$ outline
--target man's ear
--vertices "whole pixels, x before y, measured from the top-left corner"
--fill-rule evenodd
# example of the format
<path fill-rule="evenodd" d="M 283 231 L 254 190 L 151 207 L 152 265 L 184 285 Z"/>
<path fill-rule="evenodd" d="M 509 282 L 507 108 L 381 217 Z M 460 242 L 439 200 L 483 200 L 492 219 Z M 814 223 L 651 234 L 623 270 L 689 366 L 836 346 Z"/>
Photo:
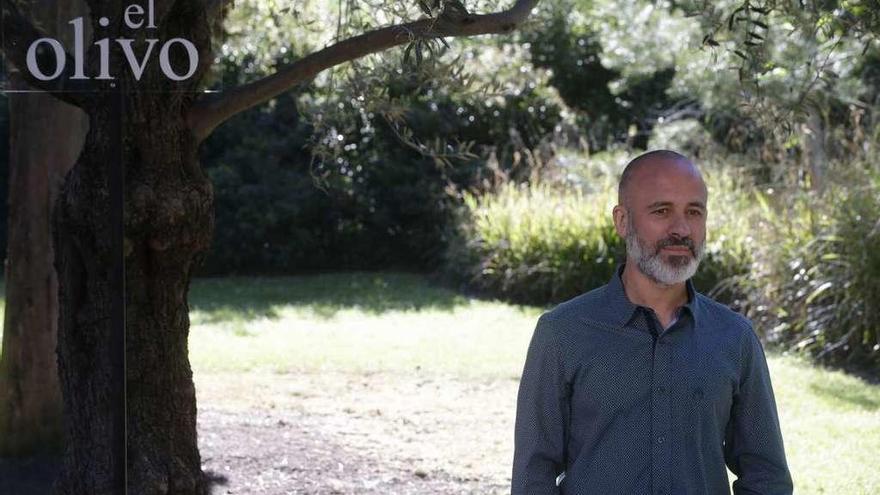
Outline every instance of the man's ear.
<path fill-rule="evenodd" d="M 628 221 L 627 223 L 627 218 L 628 212 L 624 206 L 617 204 L 613 209 L 612 213 L 616 231 L 621 238 L 626 238 L 627 232 L 626 232 Z"/>

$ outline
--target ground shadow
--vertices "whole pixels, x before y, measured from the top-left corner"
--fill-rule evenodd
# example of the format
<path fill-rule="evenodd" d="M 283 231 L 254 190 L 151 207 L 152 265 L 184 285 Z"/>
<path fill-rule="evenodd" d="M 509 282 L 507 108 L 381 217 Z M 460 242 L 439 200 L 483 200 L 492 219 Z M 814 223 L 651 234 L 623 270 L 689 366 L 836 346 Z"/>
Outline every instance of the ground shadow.
<path fill-rule="evenodd" d="M 267 277 L 230 277 L 197 279 L 193 282 L 189 297 L 190 310 L 203 312 L 202 322 L 210 323 L 228 320 L 250 320 L 260 318 L 276 318 L 280 307 L 308 307 L 320 317 L 330 318 L 342 310 L 355 307 L 367 313 L 376 314 L 397 310 L 422 310 L 434 308 L 448 310 L 468 303 L 467 297 L 441 285 L 428 282 L 427 275 L 411 273 L 377 272 L 345 272 L 303 276 Z"/>
<path fill-rule="evenodd" d="M 203 473 L 203 477 L 207 490 L 208 494 L 214 494 L 214 488 L 217 487 L 227 486 L 229 481 L 227 475 L 220 474 L 210 470 L 205 470 Z"/>
<path fill-rule="evenodd" d="M 868 389 L 852 386 L 844 386 L 829 384 L 810 384 L 810 390 L 818 396 L 847 404 L 864 410 L 870 412 L 880 410 L 880 386 L 876 385 L 869 385 Z"/>
<path fill-rule="evenodd" d="M 46 495 L 51 493 L 52 486 L 59 473 L 61 465 L 61 458 L 52 456 L 35 456 L 26 458 L 0 458 L 0 494 L 29 495 Z"/>

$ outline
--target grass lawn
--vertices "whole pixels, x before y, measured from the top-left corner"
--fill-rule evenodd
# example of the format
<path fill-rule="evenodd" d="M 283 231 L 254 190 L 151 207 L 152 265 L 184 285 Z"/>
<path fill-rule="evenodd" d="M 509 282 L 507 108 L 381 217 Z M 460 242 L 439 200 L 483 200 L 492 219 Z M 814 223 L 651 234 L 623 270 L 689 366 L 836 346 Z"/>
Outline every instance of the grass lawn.
<path fill-rule="evenodd" d="M 421 275 L 348 273 L 288 278 L 230 278 L 197 280 L 193 286 L 191 300 L 192 329 L 191 356 L 195 374 L 235 371 L 346 371 L 351 372 L 388 371 L 406 373 L 414 369 L 467 379 L 518 379 L 531 333 L 542 309 L 469 299 L 447 290 L 430 286 Z M 815 367 L 798 358 L 769 353 L 769 363 L 778 403 L 788 459 L 799 494 L 880 494 L 880 472 L 875 468 L 880 447 L 880 388 L 844 374 Z"/>
<path fill-rule="evenodd" d="M 518 380 L 530 336 L 541 309 L 470 299 L 449 290 L 433 287 L 420 275 L 388 273 L 345 273 L 303 277 L 201 279 L 194 281 L 190 298 L 192 326 L 189 352 L 196 378 L 245 372 L 274 373 L 327 371 L 357 374 L 371 372 L 411 374 L 415 372 L 475 381 Z M 871 385 L 851 376 L 814 367 L 798 358 L 769 353 L 769 362 L 780 413 L 788 458 L 798 494 L 880 494 L 880 472 L 875 468 L 880 447 L 880 386 Z"/>

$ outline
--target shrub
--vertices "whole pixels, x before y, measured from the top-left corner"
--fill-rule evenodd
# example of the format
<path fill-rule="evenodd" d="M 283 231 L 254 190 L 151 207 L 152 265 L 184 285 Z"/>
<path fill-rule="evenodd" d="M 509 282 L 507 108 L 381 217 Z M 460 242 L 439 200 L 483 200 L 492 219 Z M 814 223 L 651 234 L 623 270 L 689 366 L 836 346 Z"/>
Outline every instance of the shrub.
<path fill-rule="evenodd" d="M 765 328 L 769 339 L 806 353 L 824 363 L 876 369 L 880 362 L 880 277 L 880 174 L 873 172 L 851 172 L 848 178 L 831 185 L 823 194 L 802 191 L 773 195 L 756 194 L 756 198 L 762 206 L 756 266 L 751 278 L 742 282 L 750 297 L 749 313 Z"/>
<path fill-rule="evenodd" d="M 616 235 L 610 215 L 611 199 L 607 194 L 585 195 L 577 190 L 563 190 L 544 183 L 532 186 L 507 184 L 495 194 L 478 197 L 467 194 L 457 237 L 447 255 L 446 266 L 464 280 L 472 289 L 524 303 L 558 302 L 607 282 L 623 249 L 622 243 Z"/>
<path fill-rule="evenodd" d="M 709 191 L 707 222 L 707 239 L 705 249 L 705 256 L 693 281 L 698 290 L 709 295 L 719 301 L 740 310 L 745 303 L 745 294 L 738 282 L 743 278 L 749 277 L 749 272 L 754 261 L 753 252 L 754 237 L 751 235 L 754 203 L 749 192 L 753 187 L 746 174 L 732 167 L 729 160 L 717 161 L 708 158 L 703 165 L 703 175 Z"/>

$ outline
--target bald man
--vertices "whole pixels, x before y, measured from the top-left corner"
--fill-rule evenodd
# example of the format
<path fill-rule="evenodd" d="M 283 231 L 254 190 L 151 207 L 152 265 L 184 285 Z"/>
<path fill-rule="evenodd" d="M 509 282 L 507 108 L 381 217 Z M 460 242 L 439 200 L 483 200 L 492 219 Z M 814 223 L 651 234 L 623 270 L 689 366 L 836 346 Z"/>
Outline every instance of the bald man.
<path fill-rule="evenodd" d="M 630 161 L 621 176 L 613 219 L 618 234 L 626 241 L 626 258 L 608 284 L 563 303 L 540 317 L 529 347 L 518 393 L 512 485 L 512 495 L 574 494 L 705 495 L 730 494 L 727 468 L 736 475 L 734 494 L 791 495 L 793 487 L 785 456 L 773 392 L 763 350 L 748 319 L 696 291 L 690 280 L 698 268 L 704 250 L 708 191 L 698 169 L 684 156 L 668 150 L 650 151 Z"/>

